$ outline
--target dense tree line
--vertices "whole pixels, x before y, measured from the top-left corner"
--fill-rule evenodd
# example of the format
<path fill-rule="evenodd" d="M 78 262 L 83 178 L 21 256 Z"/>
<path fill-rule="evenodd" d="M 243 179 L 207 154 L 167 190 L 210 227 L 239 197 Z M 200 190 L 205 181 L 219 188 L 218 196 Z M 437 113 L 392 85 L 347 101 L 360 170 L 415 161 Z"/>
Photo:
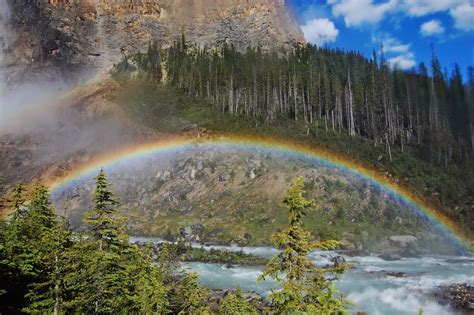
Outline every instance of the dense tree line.
<path fill-rule="evenodd" d="M 130 243 L 125 232 L 125 219 L 118 216 L 117 202 L 104 174 L 101 170 L 96 179 L 94 198 L 95 207 L 84 214 L 88 230 L 82 233 L 71 231 L 66 220 L 56 214 L 50 200 L 48 189 L 43 186 L 36 187 L 30 198 L 25 198 L 26 188 L 22 185 L 15 186 L 11 199 L 12 215 L 0 223 L 0 313 L 62 314 L 68 313 L 95 314 L 256 314 L 260 313 L 337 314 L 346 314 L 345 303 L 334 290 L 332 282 L 325 275 L 329 274 L 336 275 L 344 271 L 346 266 L 338 265 L 330 269 L 317 269 L 305 255 L 313 248 L 332 249 L 339 244 L 333 241 L 312 244 L 310 235 L 302 226 L 302 219 L 306 212 L 312 208 L 314 202 L 304 199 L 303 178 L 298 178 L 288 190 L 284 202 L 289 214 L 290 227 L 274 236 L 274 244 L 282 249 L 282 253 L 270 261 L 262 277 L 272 277 L 279 282 L 283 290 L 273 292 L 269 297 L 271 303 L 263 310 L 248 302 L 240 289 L 228 293 L 221 301 L 217 308 L 211 309 L 208 302 L 209 290 L 200 286 L 198 275 L 181 271 L 177 261 L 179 246 L 162 245 L 157 258 L 149 246 L 140 246 Z M 282 273 L 289 276 L 281 278 Z"/>
<path fill-rule="evenodd" d="M 155 44 L 150 45 L 148 53 L 132 56 L 138 68 L 157 81 L 165 82 L 188 95 L 205 99 L 211 102 L 217 110 L 234 115 L 245 115 L 254 117 L 256 123 L 275 123 L 290 119 L 306 127 L 308 135 L 316 128 L 321 128 L 328 132 L 346 133 L 352 136 L 360 135 L 375 145 L 384 145 L 391 160 L 391 151 L 395 145 L 403 151 L 409 145 L 415 148 L 419 155 L 434 164 L 465 163 L 470 157 L 474 148 L 474 84 L 473 69 L 469 68 L 468 83 L 464 83 L 459 66 L 455 64 L 451 76 L 444 72 L 433 48 L 430 76 L 426 65 L 421 63 L 417 71 L 404 71 L 390 67 L 383 54 L 383 45 L 379 54 L 374 51 L 372 58 L 368 59 L 356 52 L 345 52 L 339 49 L 319 48 L 310 45 L 284 53 L 266 53 L 257 48 L 249 48 L 243 53 L 238 51 L 232 46 L 225 46 L 220 49 L 201 49 L 188 45 L 183 37 L 171 47 L 163 51 Z"/>
<path fill-rule="evenodd" d="M 153 264 L 153 257 L 149 247 L 144 249 L 128 242 L 128 237 L 124 232 L 124 219 L 117 216 L 116 203 L 113 194 L 109 189 L 105 175 L 102 170 L 97 178 L 96 188 L 94 198 L 95 208 L 85 214 L 85 220 L 90 227 L 87 233 L 72 233 L 65 219 L 55 214 L 47 188 L 42 186 L 36 187 L 29 201 L 24 198 L 25 188 L 21 185 L 16 186 L 12 200 L 13 213 L 9 219 L 1 223 L 0 238 L 0 312 L 48 314 L 81 313 L 89 314 L 110 313 L 131 313 L 156 314 L 190 312 L 204 307 L 204 300 L 196 298 L 205 295 L 207 291 L 200 287 L 195 274 L 182 274 L 174 276 L 172 268 L 165 268 L 173 264 Z M 194 295 L 185 294 L 191 290 Z"/>

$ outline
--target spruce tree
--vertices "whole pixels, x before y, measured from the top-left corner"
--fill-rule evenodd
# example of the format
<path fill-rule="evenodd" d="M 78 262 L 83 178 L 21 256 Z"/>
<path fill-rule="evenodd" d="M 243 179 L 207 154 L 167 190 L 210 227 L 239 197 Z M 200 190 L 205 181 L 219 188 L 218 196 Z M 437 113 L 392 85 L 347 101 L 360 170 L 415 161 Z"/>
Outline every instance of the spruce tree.
<path fill-rule="evenodd" d="M 67 267 L 68 261 L 69 249 L 71 245 L 71 232 L 64 219 L 58 217 L 58 222 L 49 229 L 44 230 L 41 239 L 41 243 L 43 248 L 40 254 L 40 258 L 44 269 L 40 278 L 34 282 L 29 287 L 29 293 L 25 296 L 28 300 L 27 306 L 22 309 L 27 313 L 50 313 L 57 314 L 64 313 L 65 309 L 64 302 L 67 298 L 68 291 L 65 285 L 65 276 L 68 271 Z"/>
<path fill-rule="evenodd" d="M 127 237 L 124 233 L 124 223 L 127 221 L 123 218 L 116 217 L 118 212 L 115 208 L 118 204 L 113 192 L 109 188 L 110 184 L 109 184 L 103 169 L 102 168 L 96 178 L 96 185 L 93 199 L 95 204 L 94 209 L 85 213 L 85 221 L 89 226 L 93 239 L 97 241 L 100 250 L 104 250 L 106 246 L 119 246 Z"/>
<path fill-rule="evenodd" d="M 342 265 L 333 268 L 325 269 L 317 268 L 313 262 L 306 256 L 314 249 L 331 250 L 336 248 L 341 244 L 337 241 L 312 242 L 310 232 L 303 228 L 303 219 L 307 212 L 314 208 L 314 201 L 305 199 L 304 180 L 303 176 L 295 179 L 287 191 L 282 204 L 289 210 L 289 226 L 282 231 L 273 235 L 272 240 L 275 246 L 282 249 L 281 253 L 269 260 L 265 269 L 258 281 L 264 280 L 269 277 L 277 281 L 282 289 L 277 291 L 272 291 L 269 297 L 272 303 L 272 311 L 285 314 L 295 313 L 308 314 L 320 313 L 322 310 L 331 309 L 331 313 L 346 313 L 344 305 L 334 293 L 331 282 L 325 279 L 324 274 L 333 272 L 340 273 L 345 269 Z"/>
<path fill-rule="evenodd" d="M 90 235 L 82 236 L 80 241 L 75 244 L 70 253 L 70 264 L 71 272 L 67 274 L 66 282 L 73 292 L 72 297 L 67 303 L 68 307 L 76 312 L 80 312 L 96 314 L 101 313 L 112 313 L 132 308 L 133 297 L 130 291 L 132 281 L 130 273 L 130 264 L 135 263 L 130 258 L 131 248 L 127 237 L 124 233 L 124 219 L 116 217 L 117 211 L 114 207 L 118 204 L 110 187 L 102 168 L 96 178 L 96 186 L 94 194 L 95 208 L 85 214 L 85 221 L 90 227 Z"/>
<path fill-rule="evenodd" d="M 22 311 L 29 312 L 42 312 L 49 309 L 47 305 L 52 295 L 47 292 L 52 292 L 55 286 L 52 282 L 52 272 L 54 268 L 48 259 L 54 256 L 54 245 L 48 237 L 57 228 L 57 218 L 51 205 L 49 191 L 45 186 L 38 186 L 34 189 L 30 203 L 26 203 L 23 194 L 25 190 L 23 186 L 19 185 L 14 188 L 11 207 L 13 211 L 20 211 L 13 213 L 12 218 L 2 236 L 1 256 L 6 258 L 1 260 L 0 265 L 1 273 L 5 280 L 5 288 L 0 288 L 0 290 L 7 291 L 5 298 L 11 307 L 16 308 L 26 307 Z"/>

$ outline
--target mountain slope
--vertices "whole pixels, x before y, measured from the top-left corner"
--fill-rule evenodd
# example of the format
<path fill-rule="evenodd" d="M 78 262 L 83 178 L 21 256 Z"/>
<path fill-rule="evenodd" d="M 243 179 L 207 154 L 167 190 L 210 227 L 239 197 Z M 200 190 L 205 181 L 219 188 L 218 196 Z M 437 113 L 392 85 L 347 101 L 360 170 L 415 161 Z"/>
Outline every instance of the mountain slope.
<path fill-rule="evenodd" d="M 157 41 L 164 46 L 169 45 L 184 32 L 190 41 L 204 47 L 220 46 L 225 43 L 234 45 L 243 51 L 249 46 L 259 46 L 265 49 L 289 48 L 304 43 L 304 36 L 292 17 L 283 0 L 256 0 L 248 1 L 226 0 L 201 0 L 197 1 L 179 0 L 142 0 L 101 1 L 97 0 L 73 1 L 56 0 L 26 1 L 15 1 L 7 0 L 10 4 L 11 12 L 8 29 L 15 35 L 9 42 L 4 67 L 12 71 L 21 71 L 20 77 L 29 79 L 36 74 L 47 72 L 51 79 L 71 72 L 102 71 L 120 59 L 123 54 L 129 54 L 145 49 L 151 41 Z"/>

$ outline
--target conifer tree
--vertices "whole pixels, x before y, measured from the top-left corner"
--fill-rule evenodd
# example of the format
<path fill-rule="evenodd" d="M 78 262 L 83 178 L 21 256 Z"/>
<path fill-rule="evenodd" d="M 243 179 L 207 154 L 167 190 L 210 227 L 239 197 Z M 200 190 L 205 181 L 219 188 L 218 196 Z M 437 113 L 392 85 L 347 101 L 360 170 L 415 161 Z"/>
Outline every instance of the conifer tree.
<path fill-rule="evenodd" d="M 202 287 L 199 283 L 198 275 L 194 272 L 190 272 L 184 274 L 178 281 L 178 283 L 174 286 L 170 296 L 173 311 L 180 314 L 199 315 L 210 314 L 205 302 L 208 296 L 208 290 Z"/>
<path fill-rule="evenodd" d="M 7 258 L 2 260 L 1 273 L 7 277 L 4 285 L 8 285 L 6 298 L 11 295 L 13 299 L 9 303 L 15 307 L 27 306 L 22 311 L 29 312 L 41 312 L 49 309 L 47 305 L 55 295 L 50 293 L 54 291 L 55 283 L 51 282 L 51 278 L 54 267 L 48 259 L 54 257 L 55 245 L 49 237 L 54 231 L 57 226 L 57 217 L 51 205 L 48 189 L 43 186 L 37 186 L 34 190 L 31 200 L 27 206 L 23 194 L 25 190 L 23 186 L 17 185 L 14 190 L 12 201 L 12 211 L 21 211 L 18 213 L 14 213 L 12 219 L 2 237 L 2 255 Z"/>
<path fill-rule="evenodd" d="M 128 237 L 124 234 L 124 228 L 125 218 L 116 218 L 117 210 L 115 208 L 118 204 L 113 192 L 109 189 L 109 185 L 104 171 L 102 168 L 96 178 L 96 186 L 94 194 L 94 198 L 95 205 L 94 209 L 85 213 L 85 222 L 90 225 L 90 230 L 94 239 L 98 242 L 99 249 L 103 250 L 105 246 L 117 246 Z"/>
<path fill-rule="evenodd" d="M 10 199 L 10 210 L 12 213 L 9 221 L 1 221 L 0 226 L 0 274 L 2 281 L 0 281 L 0 304 L 7 309 L 20 309 L 25 302 L 24 296 L 27 292 L 28 285 L 37 275 L 35 266 L 38 260 L 36 253 L 33 248 L 33 243 L 28 240 L 23 233 L 26 223 L 26 217 L 28 213 L 28 208 L 24 207 L 25 202 L 25 198 L 24 194 L 26 190 L 22 184 L 17 184 L 13 190 Z"/>
<path fill-rule="evenodd" d="M 45 186 L 41 185 L 34 189 L 29 207 L 27 218 L 30 230 L 29 229 L 28 234 L 31 238 L 34 234 L 39 241 L 42 229 L 48 229 L 53 227 L 57 223 L 57 219 L 52 206 L 49 193 L 49 189 Z"/>
<path fill-rule="evenodd" d="M 94 194 L 95 208 L 85 214 L 85 222 L 89 224 L 91 233 L 75 244 L 70 253 L 70 271 L 67 276 L 66 282 L 73 292 L 72 299 L 67 302 L 68 307 L 76 311 L 95 314 L 102 313 L 112 313 L 132 308 L 133 298 L 130 289 L 131 280 L 130 267 L 134 262 L 130 257 L 132 250 L 128 242 L 128 238 L 124 233 L 124 219 L 115 217 L 117 213 L 115 207 L 118 203 L 115 199 L 113 192 L 108 189 L 109 185 L 104 172 L 102 168 L 96 178 L 96 186 Z"/>
<path fill-rule="evenodd" d="M 43 248 L 40 255 L 40 258 L 44 268 L 41 277 L 29 286 L 29 293 L 25 296 L 28 300 L 27 306 L 22 310 L 27 313 L 48 313 L 59 314 L 64 313 L 65 309 L 64 301 L 67 299 L 68 290 L 65 286 L 65 276 L 68 271 L 67 266 L 67 259 L 71 242 L 71 233 L 64 219 L 58 217 L 58 222 L 48 229 L 44 230 L 42 235 L 41 242 Z"/>
<path fill-rule="evenodd" d="M 244 296 L 240 287 L 238 287 L 235 292 L 228 292 L 227 294 L 220 303 L 219 314 L 224 315 L 250 315 L 257 314 L 255 308 L 246 301 Z"/>
<path fill-rule="evenodd" d="M 168 294 L 169 290 L 165 285 L 165 276 L 160 268 L 154 264 L 151 254 L 152 250 L 151 246 L 148 246 L 142 250 L 136 250 L 135 252 L 136 258 L 135 259 L 136 263 L 130 265 L 130 273 L 135 275 L 133 291 L 134 298 L 133 302 L 135 311 L 142 314 L 167 314 L 169 310 Z"/>
<path fill-rule="evenodd" d="M 26 199 L 24 195 L 25 195 L 26 189 L 25 185 L 21 183 L 18 183 L 13 189 L 12 196 L 10 206 L 10 208 L 12 212 L 12 220 L 15 221 L 25 217 L 27 208 L 25 207 L 25 203 Z"/>
<path fill-rule="evenodd" d="M 334 268 L 325 269 L 317 268 L 307 255 L 313 249 L 331 250 L 336 248 L 341 244 L 337 241 L 328 241 L 312 243 L 310 233 L 302 227 L 304 217 L 314 206 L 314 201 L 305 199 L 304 180 L 302 176 L 293 181 L 292 185 L 288 188 L 282 204 L 289 210 L 289 226 L 282 231 L 273 235 L 272 240 L 275 246 L 282 249 L 281 253 L 269 260 L 265 269 L 258 281 L 264 280 L 269 277 L 277 281 L 281 285 L 281 290 L 273 291 L 269 297 L 272 302 L 272 311 L 287 314 L 293 313 L 314 314 L 327 309 L 331 309 L 331 313 L 345 313 L 344 305 L 334 293 L 331 282 L 324 278 L 324 274 L 334 272 L 338 273 L 344 271 L 344 266 L 340 265 Z"/>

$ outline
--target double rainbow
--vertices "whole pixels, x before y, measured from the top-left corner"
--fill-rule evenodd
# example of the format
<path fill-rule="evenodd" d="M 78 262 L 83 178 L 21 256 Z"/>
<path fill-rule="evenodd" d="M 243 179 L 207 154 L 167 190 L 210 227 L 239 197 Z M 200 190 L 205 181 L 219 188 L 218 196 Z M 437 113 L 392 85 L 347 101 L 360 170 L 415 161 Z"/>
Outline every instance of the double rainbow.
<path fill-rule="evenodd" d="M 305 160 L 330 169 L 336 169 L 343 173 L 354 177 L 384 192 L 423 219 L 429 221 L 437 232 L 449 239 L 453 246 L 464 254 L 468 254 L 474 246 L 473 240 L 466 236 L 462 229 L 447 217 L 420 197 L 395 182 L 391 179 L 372 169 L 359 164 L 347 157 L 324 150 L 293 142 L 272 138 L 249 136 L 228 135 L 217 138 L 201 140 L 179 137 L 170 137 L 162 140 L 158 140 L 127 147 L 107 153 L 76 167 L 66 175 L 55 180 L 49 185 L 53 194 L 66 190 L 77 182 L 94 177 L 102 166 L 107 170 L 123 163 L 132 163 L 149 157 L 179 152 L 187 149 L 191 149 L 197 144 L 203 146 L 228 148 L 245 151 L 255 151 L 279 154 L 293 158 Z"/>

